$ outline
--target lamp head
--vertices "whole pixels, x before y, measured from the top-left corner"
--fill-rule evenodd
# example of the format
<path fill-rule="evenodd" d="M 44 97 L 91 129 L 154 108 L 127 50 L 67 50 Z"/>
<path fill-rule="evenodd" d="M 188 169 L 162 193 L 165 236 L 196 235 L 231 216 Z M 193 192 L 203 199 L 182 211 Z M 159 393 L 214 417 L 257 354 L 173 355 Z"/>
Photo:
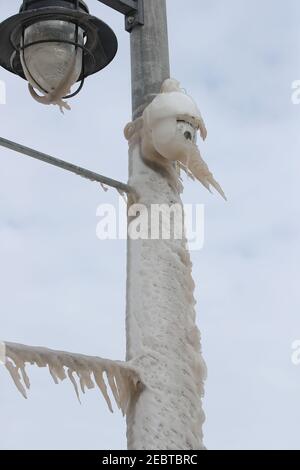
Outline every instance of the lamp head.
<path fill-rule="evenodd" d="M 108 65 L 114 58 L 118 47 L 116 36 L 109 26 L 99 19 L 89 14 L 88 6 L 81 0 L 24 0 L 19 13 L 7 19 L 0 24 L 0 65 L 9 71 L 29 81 L 31 85 L 46 94 L 51 93 L 60 83 L 68 73 L 70 87 L 77 81 L 83 81 L 86 77 L 99 71 Z"/>

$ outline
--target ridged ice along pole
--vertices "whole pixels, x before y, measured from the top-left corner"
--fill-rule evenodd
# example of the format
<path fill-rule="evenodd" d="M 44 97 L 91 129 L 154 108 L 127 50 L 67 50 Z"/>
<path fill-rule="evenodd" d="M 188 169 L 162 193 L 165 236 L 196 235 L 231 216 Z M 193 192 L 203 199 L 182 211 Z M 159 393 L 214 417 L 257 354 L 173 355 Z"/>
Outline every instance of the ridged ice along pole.
<path fill-rule="evenodd" d="M 133 361 L 138 366 L 143 384 L 143 389 L 132 402 L 127 414 L 127 436 L 129 449 L 160 449 L 164 450 L 183 449 L 203 449 L 202 426 L 204 419 L 201 402 L 205 369 L 200 350 L 200 336 L 195 321 L 194 283 L 192 278 L 190 258 L 185 240 L 172 237 L 168 240 L 158 239 L 128 240 L 127 321 L 127 361 Z M 166 0 L 146 0 L 144 4 L 145 12 L 145 25 L 134 28 L 131 34 L 133 120 L 138 119 L 145 108 L 160 91 L 162 83 L 170 76 L 166 8 Z M 169 183 L 174 180 L 175 167 L 171 163 L 162 171 L 159 165 L 145 163 L 138 131 L 130 137 L 129 162 L 129 184 L 134 187 L 138 195 L 137 200 L 129 200 L 129 210 L 131 202 L 142 204 L 151 213 L 152 204 L 182 205 L 178 186 Z"/>

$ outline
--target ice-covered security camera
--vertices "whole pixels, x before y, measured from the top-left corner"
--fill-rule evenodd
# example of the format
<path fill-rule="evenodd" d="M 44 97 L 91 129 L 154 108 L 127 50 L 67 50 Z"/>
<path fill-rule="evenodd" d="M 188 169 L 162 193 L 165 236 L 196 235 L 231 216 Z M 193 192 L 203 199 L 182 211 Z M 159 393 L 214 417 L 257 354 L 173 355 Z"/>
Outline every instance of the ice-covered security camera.
<path fill-rule="evenodd" d="M 146 161 L 157 161 L 157 157 L 171 161 L 175 161 L 179 162 L 181 167 L 191 174 L 197 179 L 210 191 L 210 186 L 212 186 L 226 199 L 224 192 L 220 186 L 214 178 L 207 165 L 202 158 L 197 143 L 197 133 L 199 132 L 204 141 L 207 135 L 207 131 L 199 109 L 194 100 L 181 89 L 179 81 L 172 79 L 167 79 L 162 86 L 161 91 L 149 105 L 145 109 L 141 118 L 134 122 L 127 125 L 125 129 L 125 136 L 129 140 L 138 128 L 140 129 L 142 144 L 142 152 Z"/>

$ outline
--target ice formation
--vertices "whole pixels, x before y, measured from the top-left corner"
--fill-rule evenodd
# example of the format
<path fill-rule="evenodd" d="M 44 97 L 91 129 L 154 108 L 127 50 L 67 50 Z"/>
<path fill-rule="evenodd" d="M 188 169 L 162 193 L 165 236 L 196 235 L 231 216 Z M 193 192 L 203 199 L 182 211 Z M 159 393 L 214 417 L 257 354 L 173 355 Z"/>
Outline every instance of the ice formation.
<path fill-rule="evenodd" d="M 55 89 L 50 91 L 46 94 L 45 92 L 34 79 L 27 67 L 22 53 L 20 56 L 21 62 L 24 74 L 28 82 L 29 91 L 32 97 L 38 102 L 45 105 L 58 105 L 62 114 L 64 109 L 69 110 L 71 109 L 67 102 L 62 99 L 71 92 L 70 91 L 71 87 L 74 83 L 74 70 L 77 58 L 77 54 L 75 52 L 66 71 L 65 75 Z M 44 95 L 40 96 L 35 90 L 36 89 Z"/>
<path fill-rule="evenodd" d="M 192 277 L 192 266 L 185 239 L 179 240 L 159 240 L 144 239 L 140 240 L 129 240 L 129 250 L 128 283 L 129 287 L 127 320 L 128 342 L 127 358 L 139 371 L 144 390 L 127 413 L 128 449 L 151 450 L 197 450 L 204 449 L 202 428 L 205 418 L 201 403 L 204 392 L 204 383 L 206 376 L 206 367 L 201 354 L 200 335 L 196 322 L 194 291 L 194 283 Z M 139 203 L 149 208 L 153 204 L 159 204 L 168 200 L 168 204 L 181 204 L 179 195 L 163 176 L 154 171 L 149 178 L 149 172 L 145 171 L 144 162 L 140 160 L 138 146 L 133 145 L 131 150 L 138 175 L 135 180 L 130 182 L 140 196 Z"/>
<path fill-rule="evenodd" d="M 27 391 L 30 387 L 30 382 L 26 370 L 26 364 L 34 364 L 40 367 L 48 367 L 50 373 L 53 379 L 56 384 L 68 377 L 74 387 L 77 396 L 80 402 L 79 389 L 76 378 L 78 378 L 81 391 L 85 394 L 85 389 L 92 389 L 96 385 L 102 393 L 110 410 L 112 411 L 112 406 L 103 374 L 105 373 L 108 383 L 118 407 L 119 407 L 125 415 L 131 399 L 137 390 L 140 379 L 136 370 L 128 364 L 120 361 L 114 361 L 100 358 L 37 347 L 32 347 L 11 343 L 0 343 L 0 361 L 2 353 L 4 363 L 20 393 L 27 399 Z"/>
<path fill-rule="evenodd" d="M 142 144 L 142 153 L 146 163 L 163 167 L 168 166 L 167 162 L 178 162 L 180 168 L 186 171 L 188 175 L 192 176 L 198 180 L 210 191 L 212 185 L 225 200 L 225 195 L 219 183 L 215 180 L 206 163 L 202 158 L 198 147 L 196 143 L 197 139 L 197 131 L 199 131 L 203 140 L 205 140 L 207 135 L 207 131 L 200 112 L 193 99 L 182 90 L 178 81 L 173 79 L 167 79 L 162 86 L 161 91 L 146 108 L 143 113 L 142 117 L 133 122 L 128 124 L 125 129 L 125 136 L 129 141 L 137 131 L 140 133 Z"/>
<path fill-rule="evenodd" d="M 138 240 L 129 239 L 127 314 L 127 359 L 139 370 L 144 389 L 127 413 L 127 433 L 129 449 L 156 450 L 195 450 L 204 449 L 202 428 L 205 418 L 202 406 L 206 368 L 201 352 L 200 334 L 196 322 L 194 291 L 195 286 L 192 276 L 192 265 L 185 237 L 153 240 L 150 235 Z M 197 127 L 205 138 L 206 131 L 200 114 L 187 96 L 179 90 L 178 82 L 173 80 L 163 83 L 162 91 L 145 110 L 143 116 L 125 127 L 125 135 L 129 141 L 129 158 L 132 176 L 128 182 L 136 193 L 136 202 L 150 214 L 153 205 L 182 206 L 180 195 L 181 187 L 176 166 L 173 161 L 181 157 L 170 144 L 178 129 L 178 136 L 183 130 L 193 133 Z M 186 149 L 185 137 L 179 136 L 181 148 Z M 166 133 L 160 131 L 159 124 L 166 127 Z M 177 95 L 183 104 L 177 107 Z M 160 109 L 154 120 L 156 106 Z M 188 126 L 191 120 L 194 126 Z M 164 137 L 167 137 L 165 148 Z M 150 223 L 147 230 L 151 231 Z"/>

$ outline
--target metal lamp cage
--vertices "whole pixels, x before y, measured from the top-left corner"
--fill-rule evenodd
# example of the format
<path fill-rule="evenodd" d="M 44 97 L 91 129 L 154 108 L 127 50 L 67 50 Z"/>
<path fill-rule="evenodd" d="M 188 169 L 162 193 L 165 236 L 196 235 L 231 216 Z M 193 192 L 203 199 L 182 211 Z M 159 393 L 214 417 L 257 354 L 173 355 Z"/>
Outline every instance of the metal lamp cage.
<path fill-rule="evenodd" d="M 82 58 L 82 68 L 81 73 L 78 79 L 79 86 L 75 92 L 64 98 L 70 98 L 76 95 L 82 88 L 86 77 L 95 73 L 106 67 L 113 59 L 117 53 L 118 45 L 117 39 L 114 33 L 109 26 L 99 19 L 89 14 L 88 6 L 81 0 L 23 0 L 19 13 L 9 18 L 0 24 L 0 65 L 9 71 L 17 75 L 26 80 L 21 62 L 20 55 L 23 54 L 22 58 L 25 62 L 25 57 L 24 50 L 29 47 L 38 44 L 55 42 L 69 44 L 74 46 L 76 51 L 79 47 L 83 51 Z M 64 40 L 57 38 L 45 39 L 25 44 L 24 36 L 26 28 L 38 22 L 48 21 L 51 20 L 59 20 L 75 24 L 74 41 L 68 40 Z M 84 33 L 84 44 L 80 44 L 78 40 L 78 33 L 80 27 Z M 41 90 L 48 94 L 42 87 L 38 84 Z"/>

